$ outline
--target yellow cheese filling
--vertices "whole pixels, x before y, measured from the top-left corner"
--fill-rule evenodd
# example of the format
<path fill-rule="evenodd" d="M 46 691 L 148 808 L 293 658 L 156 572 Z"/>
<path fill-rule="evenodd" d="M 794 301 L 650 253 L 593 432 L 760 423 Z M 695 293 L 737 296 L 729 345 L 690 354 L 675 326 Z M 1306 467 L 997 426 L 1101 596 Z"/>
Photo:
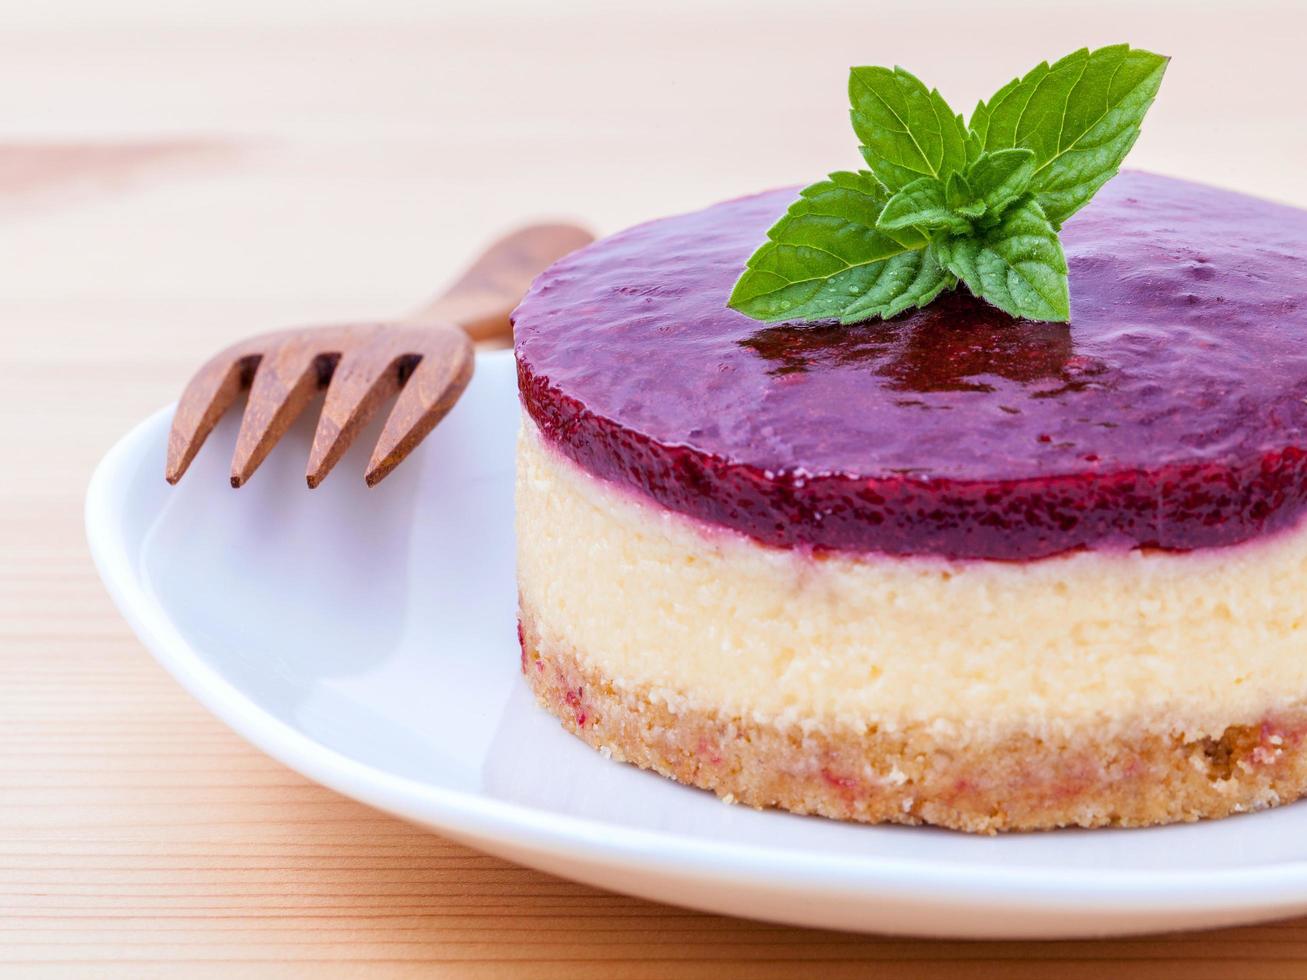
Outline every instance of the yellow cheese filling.
<path fill-rule="evenodd" d="M 1219 734 L 1230 724 L 1253 724 L 1307 696 L 1307 528 L 1237 546 L 1193 552 L 1084 552 L 1023 563 L 849 555 L 819 556 L 767 547 L 732 531 L 703 525 L 591 476 L 547 445 L 529 419 L 524 419 L 518 450 L 517 504 L 519 593 L 544 641 L 576 653 L 618 689 L 638 690 L 669 707 L 709 707 L 765 724 L 882 729 L 927 724 L 944 739 L 995 738 L 1014 729 L 1054 735 L 1088 724 L 1110 731 L 1172 731 L 1192 738 Z"/>

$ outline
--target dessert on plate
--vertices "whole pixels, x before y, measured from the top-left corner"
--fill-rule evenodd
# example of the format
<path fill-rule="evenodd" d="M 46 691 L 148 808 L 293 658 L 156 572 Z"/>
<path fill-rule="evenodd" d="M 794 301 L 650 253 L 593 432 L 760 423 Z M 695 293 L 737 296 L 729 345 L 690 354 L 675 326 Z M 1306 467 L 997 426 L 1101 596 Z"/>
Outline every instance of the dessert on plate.
<path fill-rule="evenodd" d="M 820 196 L 780 189 L 632 228 L 562 259 L 536 282 L 514 317 L 523 420 L 518 453 L 519 589 L 523 673 L 542 704 L 600 751 L 742 803 L 867 822 L 927 823 L 970 831 L 1163 823 L 1226 815 L 1294 800 L 1307 788 L 1307 274 L 1307 213 L 1215 188 L 1130 171 L 1109 182 L 1051 238 L 1064 278 L 1040 280 L 994 237 L 1011 210 L 986 223 L 961 195 L 949 206 L 967 219 L 937 228 L 912 211 L 921 236 L 908 306 L 862 320 L 831 307 L 878 287 L 767 261 L 765 253 Z M 759 308 L 740 273 L 747 263 L 786 283 Z M 1003 258 L 1041 295 L 982 276 L 988 250 Z M 872 196 L 896 194 L 889 167 L 863 178 Z M 1012 208 L 1054 215 L 1030 189 Z M 1069 286 L 1069 309 L 1058 323 L 1058 282 Z M 919 289 L 930 260 L 941 288 Z"/>

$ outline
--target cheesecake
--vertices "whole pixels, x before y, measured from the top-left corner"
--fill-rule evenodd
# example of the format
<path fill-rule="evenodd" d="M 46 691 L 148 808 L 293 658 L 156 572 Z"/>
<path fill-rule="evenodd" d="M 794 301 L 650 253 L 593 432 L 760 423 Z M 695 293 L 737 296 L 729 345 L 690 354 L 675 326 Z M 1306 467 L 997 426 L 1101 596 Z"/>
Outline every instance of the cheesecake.
<path fill-rule="evenodd" d="M 725 306 L 738 270 L 796 193 L 785 188 L 634 227 L 566 257 L 538 279 L 514 315 L 522 420 L 517 459 L 518 585 L 522 669 L 539 702 L 570 731 L 605 754 L 740 803 L 861 822 L 923 823 L 975 832 L 1063 827 L 1140 826 L 1224 816 L 1296 800 L 1307 783 L 1307 212 L 1148 173 L 1123 172 L 1061 229 L 1073 301 L 1069 324 L 1017 320 L 960 289 L 889 321 L 762 324 Z"/>

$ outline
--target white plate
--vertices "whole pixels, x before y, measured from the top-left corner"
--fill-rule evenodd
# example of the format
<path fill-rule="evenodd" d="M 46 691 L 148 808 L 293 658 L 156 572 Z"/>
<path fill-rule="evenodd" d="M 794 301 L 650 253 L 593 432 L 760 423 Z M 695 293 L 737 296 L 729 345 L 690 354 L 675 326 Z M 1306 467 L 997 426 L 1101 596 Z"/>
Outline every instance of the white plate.
<path fill-rule="evenodd" d="M 170 410 L 158 412 L 126 436 L 102 461 L 87 492 L 87 529 L 92 552 L 111 595 L 145 644 L 191 693 L 240 734 L 276 758 L 328 787 L 489 852 L 593 885 L 696 908 L 811 926 L 957 937 L 1052 937 L 1132 933 L 1236 923 L 1307 911 L 1307 804 L 1205 824 L 1139 831 L 1064 832 L 977 837 L 930 829 L 860 826 L 723 805 L 710 795 L 604 759 L 562 731 L 533 701 L 519 674 L 513 565 L 512 452 L 518 409 L 510 354 L 481 355 L 470 391 L 419 452 L 376 490 L 366 490 L 360 477 L 374 426 L 317 492 L 303 488 L 310 420 L 297 427 L 244 490 L 231 492 L 226 479 L 237 419 L 220 425 L 179 487 L 170 489 L 161 478 Z"/>

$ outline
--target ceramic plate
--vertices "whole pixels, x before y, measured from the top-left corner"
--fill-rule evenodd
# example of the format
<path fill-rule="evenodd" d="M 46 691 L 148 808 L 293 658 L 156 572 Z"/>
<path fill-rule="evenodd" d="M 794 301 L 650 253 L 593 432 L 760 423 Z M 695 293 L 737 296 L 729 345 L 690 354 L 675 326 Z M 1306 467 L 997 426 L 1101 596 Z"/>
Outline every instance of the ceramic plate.
<path fill-rule="evenodd" d="M 245 738 L 287 765 L 344 794 L 486 851 L 572 879 L 678 905 L 790 923 L 843 929 L 954 937 L 1052 937 L 1132 933 L 1233 923 L 1307 912 L 1307 803 L 1211 823 L 1145 830 L 1066 831 L 981 838 L 926 828 L 867 827 L 724 805 L 713 796 L 610 761 L 575 740 L 535 704 L 520 676 L 515 627 L 512 484 L 517 405 L 511 353 L 481 355 L 469 392 L 414 457 L 373 491 L 360 478 L 376 429 L 364 435 L 320 490 L 303 486 L 313 409 L 244 489 L 233 493 L 226 477 L 238 420 L 225 419 L 178 488 L 166 486 L 161 474 L 171 409 L 158 412 L 125 437 L 102 461 L 87 492 L 87 533 L 100 573 L 123 614 L 153 654 L 194 696 Z"/>

